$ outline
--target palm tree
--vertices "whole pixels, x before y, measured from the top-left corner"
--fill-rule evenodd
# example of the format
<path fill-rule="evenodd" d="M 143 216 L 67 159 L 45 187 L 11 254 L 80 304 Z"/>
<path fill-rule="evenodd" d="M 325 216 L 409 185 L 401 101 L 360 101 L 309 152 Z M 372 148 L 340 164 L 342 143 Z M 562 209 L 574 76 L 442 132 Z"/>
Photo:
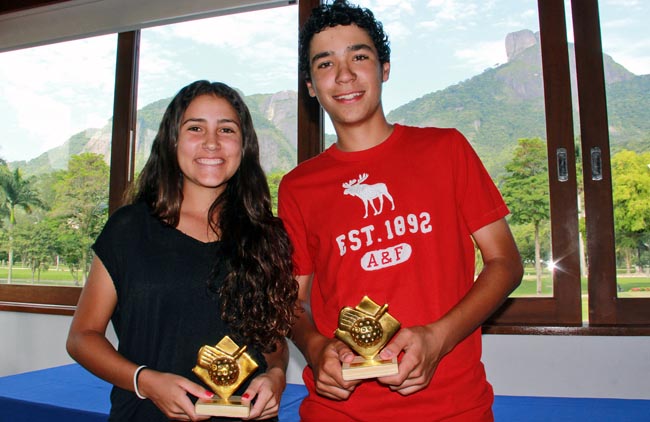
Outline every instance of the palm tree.
<path fill-rule="evenodd" d="M 19 168 L 11 172 L 4 171 L 0 172 L 0 186 L 4 194 L 4 205 L 7 209 L 9 213 L 9 222 L 8 231 L 9 235 L 8 256 L 8 283 L 11 283 L 12 279 L 13 253 L 13 231 L 16 221 L 15 215 L 16 207 L 22 208 L 26 213 L 32 213 L 32 207 L 45 208 L 44 204 L 38 196 L 37 192 L 32 187 L 32 179 L 24 179 Z"/>

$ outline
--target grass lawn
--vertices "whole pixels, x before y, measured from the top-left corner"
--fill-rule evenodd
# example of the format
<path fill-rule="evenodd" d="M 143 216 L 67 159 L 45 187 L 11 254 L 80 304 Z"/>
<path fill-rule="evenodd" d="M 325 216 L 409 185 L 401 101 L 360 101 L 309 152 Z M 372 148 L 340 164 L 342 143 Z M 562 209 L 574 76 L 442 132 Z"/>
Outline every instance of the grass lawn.
<path fill-rule="evenodd" d="M 46 271 L 40 271 L 40 282 L 38 279 L 38 273 L 34 273 L 34 280 L 32 283 L 32 273 L 30 269 L 21 267 L 14 267 L 12 270 L 12 283 L 19 284 L 52 285 L 71 286 L 75 286 L 72 275 L 67 268 L 61 268 L 58 270 L 52 268 Z M 7 284 L 8 269 L 5 265 L 4 267 L 0 267 L 0 284 Z"/>
<path fill-rule="evenodd" d="M 638 276 L 634 275 L 630 276 L 624 273 L 619 272 L 617 276 L 618 291 L 618 297 L 622 298 L 645 297 L 650 297 L 650 276 Z M 511 295 L 511 297 L 529 297 L 552 296 L 552 283 L 551 274 L 546 271 L 543 272 L 542 279 L 542 292 L 539 296 L 536 291 L 536 280 L 534 270 L 527 268 L 521 284 Z M 581 280 L 582 292 L 582 309 L 583 321 L 588 321 L 588 307 L 587 284 L 587 280 L 584 276 Z"/>

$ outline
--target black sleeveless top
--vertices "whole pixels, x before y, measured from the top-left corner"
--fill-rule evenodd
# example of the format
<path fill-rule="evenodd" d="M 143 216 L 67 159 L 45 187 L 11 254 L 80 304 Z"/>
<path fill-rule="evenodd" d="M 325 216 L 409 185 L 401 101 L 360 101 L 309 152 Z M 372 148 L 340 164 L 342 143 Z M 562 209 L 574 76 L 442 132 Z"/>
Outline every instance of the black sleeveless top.
<path fill-rule="evenodd" d="M 242 345 L 220 317 L 220 304 L 215 294 L 208 290 L 208 281 L 216 265 L 223 267 L 219 242 L 204 243 L 186 235 L 152 216 L 146 203 L 138 203 L 120 208 L 111 216 L 92 248 L 112 277 L 117 293 L 117 306 L 111 318 L 119 341 L 118 352 L 137 365 L 145 365 L 155 370 L 181 375 L 209 389 L 191 370 L 196 365 L 198 349 L 205 344 L 213 346 L 226 334 Z M 133 392 L 112 387 L 110 421 L 166 421 L 167 419 L 150 400 L 139 400 Z M 252 378 L 266 371 L 266 363 L 260 352 L 249 347 L 247 351 L 259 365 L 258 369 L 235 394 L 241 395 Z M 219 271 L 222 276 L 216 281 L 217 285 L 223 284 L 223 271 Z"/>

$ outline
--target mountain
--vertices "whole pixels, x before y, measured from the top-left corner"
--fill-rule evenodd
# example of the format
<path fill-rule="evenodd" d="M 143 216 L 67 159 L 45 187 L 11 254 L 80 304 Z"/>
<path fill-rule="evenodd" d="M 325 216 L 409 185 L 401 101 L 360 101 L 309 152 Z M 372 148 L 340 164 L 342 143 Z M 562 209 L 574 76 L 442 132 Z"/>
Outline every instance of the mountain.
<path fill-rule="evenodd" d="M 297 93 L 293 91 L 283 91 L 273 94 L 259 94 L 243 97 L 251 113 L 258 137 L 262 166 L 266 172 L 291 169 L 296 161 L 297 149 L 297 111 L 295 106 L 297 99 Z M 63 144 L 44 153 L 29 161 L 18 161 L 9 163 L 11 168 L 20 167 L 26 175 L 36 175 L 66 168 L 70 156 L 86 152 L 98 153 L 104 155 L 108 164 L 110 160 L 110 143 L 112 132 L 112 118 L 100 129 L 88 129 L 72 136 Z M 143 167 L 150 151 L 163 114 L 172 97 L 150 103 L 137 112 L 135 164 L 137 172 Z"/>
<path fill-rule="evenodd" d="M 468 138 L 494 178 L 503 171 L 519 138 L 539 137 L 545 139 L 545 119 L 541 56 L 539 35 L 527 29 L 508 34 L 505 43 L 508 61 L 452 86 L 423 96 L 399 107 L 388 114 L 388 121 L 417 126 L 456 127 Z M 605 53 L 603 58 L 607 89 L 609 113 L 610 139 L 613 152 L 625 148 L 642 152 L 650 149 L 650 81 L 650 75 L 635 76 Z M 284 91 L 272 94 L 257 94 L 243 97 L 251 112 L 259 139 L 261 160 L 265 171 L 287 170 L 293 167 L 296 160 L 297 94 L 293 91 Z M 65 169 L 70 156 L 83 152 L 95 152 L 110 157 L 111 120 L 102 129 L 87 129 L 73 136 L 65 143 L 28 162 L 13 162 L 9 166 L 22 168 L 26 174 L 44 173 L 56 169 Z M 172 98 L 166 98 L 147 105 L 138 111 L 137 134 L 136 171 L 143 167 L 164 110 Z M 574 111 L 575 135 L 579 136 L 578 104 L 575 75 L 575 58 L 573 45 L 569 45 Z M 328 146 L 335 138 L 330 134 L 325 141 Z"/>
<path fill-rule="evenodd" d="M 456 127 L 468 138 L 493 176 L 501 172 L 519 138 L 540 137 L 546 139 L 543 82 L 539 33 L 525 30 L 509 34 L 506 38 L 507 63 L 486 70 L 481 74 L 442 90 L 427 94 L 400 107 L 388 114 L 388 121 L 417 126 Z M 643 94 L 650 92 L 650 75 L 636 76 L 605 54 L 603 58 L 607 89 L 611 136 L 610 141 L 613 152 L 623 147 L 639 150 L 647 150 L 650 143 L 650 96 Z M 579 136 L 578 103 L 575 75 L 575 57 L 573 45 L 569 46 L 574 111 L 575 135 Z"/>

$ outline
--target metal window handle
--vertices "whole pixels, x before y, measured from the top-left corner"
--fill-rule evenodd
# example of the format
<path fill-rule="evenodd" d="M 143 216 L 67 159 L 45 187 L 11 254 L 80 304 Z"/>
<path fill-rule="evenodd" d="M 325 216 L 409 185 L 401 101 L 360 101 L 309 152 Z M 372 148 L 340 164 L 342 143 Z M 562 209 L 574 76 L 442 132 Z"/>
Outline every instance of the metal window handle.
<path fill-rule="evenodd" d="M 558 181 L 563 182 L 567 182 L 569 177 L 568 175 L 568 171 L 567 152 L 566 148 L 557 148 L 557 173 Z"/>
<path fill-rule="evenodd" d="M 597 181 L 602 180 L 603 176 L 602 171 L 602 155 L 600 147 L 592 147 L 591 150 L 591 168 L 592 180 Z"/>

